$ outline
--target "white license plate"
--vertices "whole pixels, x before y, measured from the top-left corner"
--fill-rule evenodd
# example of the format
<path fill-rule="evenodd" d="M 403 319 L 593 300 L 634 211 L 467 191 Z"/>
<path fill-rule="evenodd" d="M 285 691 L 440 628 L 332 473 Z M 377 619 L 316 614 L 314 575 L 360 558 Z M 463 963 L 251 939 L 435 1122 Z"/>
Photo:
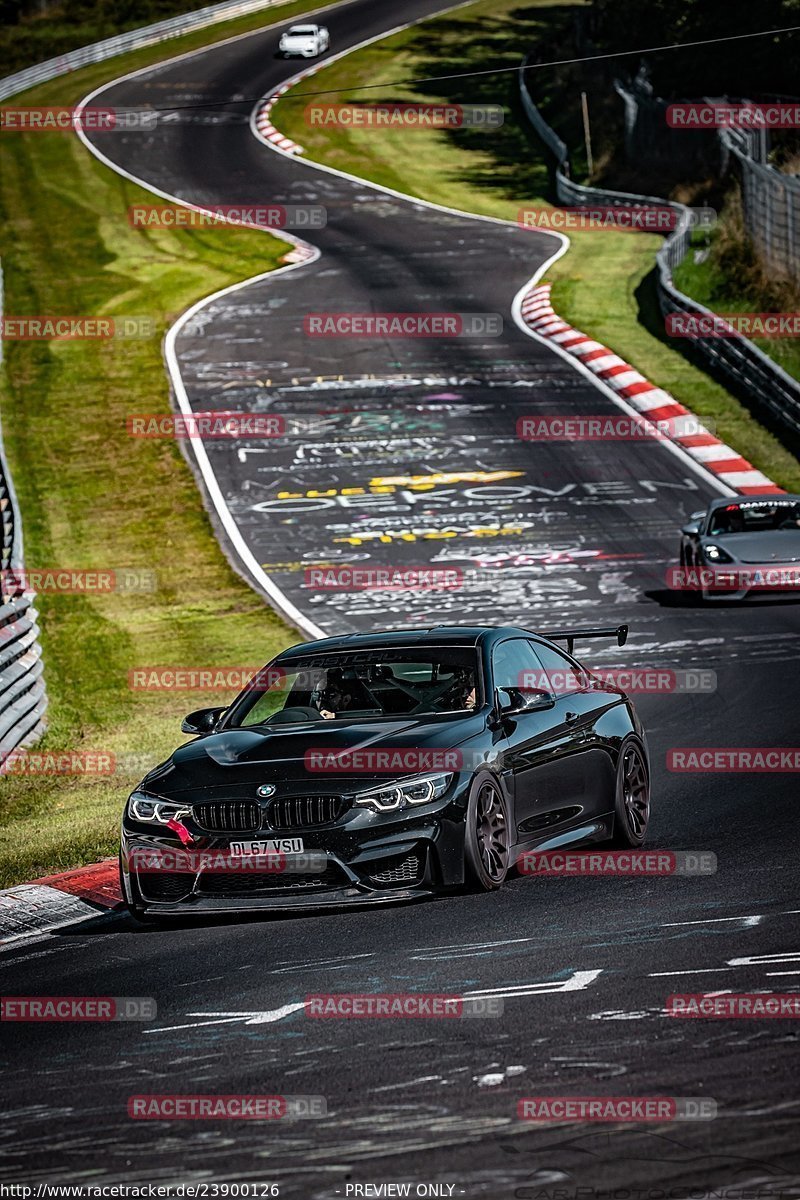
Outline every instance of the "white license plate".
<path fill-rule="evenodd" d="M 243 841 L 230 842 L 229 851 L 235 855 L 278 855 L 299 854 L 304 852 L 304 843 L 302 838 L 285 838 L 281 839 Z"/>

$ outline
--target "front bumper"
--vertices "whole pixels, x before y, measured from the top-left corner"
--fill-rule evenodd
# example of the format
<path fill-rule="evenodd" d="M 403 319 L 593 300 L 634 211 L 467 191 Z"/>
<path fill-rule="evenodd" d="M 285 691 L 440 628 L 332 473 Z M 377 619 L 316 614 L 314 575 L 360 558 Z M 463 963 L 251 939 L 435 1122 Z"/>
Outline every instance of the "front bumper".
<path fill-rule="evenodd" d="M 800 598 L 800 568 L 795 564 L 758 565 L 742 564 L 716 564 L 705 564 L 702 569 L 702 595 L 704 599 L 732 602 L 759 599 L 784 599 L 795 600 Z"/>
<path fill-rule="evenodd" d="M 415 811 L 409 808 L 393 814 L 379 814 L 366 810 L 350 811 L 343 820 L 324 827 L 291 829 L 291 836 L 303 837 L 305 855 L 322 856 L 324 870 L 291 870 L 297 860 L 287 858 L 285 870 L 252 869 L 243 858 L 241 869 L 155 870 L 140 869 L 155 852 L 172 864 L 175 856 L 195 855 L 194 864 L 206 855 L 216 860 L 229 853 L 231 842 L 245 838 L 289 836 L 286 830 L 281 833 L 207 835 L 193 834 L 192 846 L 184 846 L 170 830 L 156 831 L 124 819 L 121 837 L 121 881 L 124 894 L 131 907 L 156 915 L 186 915 L 192 912 L 228 912 L 296 908 L 314 908 L 401 900 L 459 886 L 464 878 L 465 796 L 458 789 L 454 795 Z"/>

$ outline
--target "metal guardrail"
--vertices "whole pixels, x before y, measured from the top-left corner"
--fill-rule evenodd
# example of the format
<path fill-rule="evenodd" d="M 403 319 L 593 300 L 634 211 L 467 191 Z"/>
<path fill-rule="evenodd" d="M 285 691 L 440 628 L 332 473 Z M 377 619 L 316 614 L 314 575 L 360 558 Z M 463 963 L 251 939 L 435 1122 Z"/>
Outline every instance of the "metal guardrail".
<path fill-rule="evenodd" d="M 530 60 L 527 56 L 521 66 L 519 76 L 521 103 L 533 127 L 556 158 L 555 189 L 558 203 L 576 206 L 643 205 L 651 204 L 673 209 L 678 215 L 676 227 L 665 240 L 656 257 L 658 298 L 663 316 L 681 313 L 715 317 L 714 313 L 677 289 L 673 283 L 672 272 L 685 256 L 691 243 L 691 215 L 687 206 L 659 198 L 619 192 L 578 184 L 571 179 L 568 148 L 539 112 L 525 81 L 524 68 Z M 729 338 L 693 338 L 691 344 L 711 368 L 757 403 L 777 424 L 800 441 L 800 383 L 746 338 L 735 334 Z"/>
<path fill-rule="evenodd" d="M 0 688 L 0 774 L 7 753 L 37 740 L 45 728 L 44 716 L 47 704 L 36 610 L 33 603 L 34 597 L 15 576 L 23 567 L 22 531 L 19 510 L 0 435 L 0 528 L 3 532 L 0 550 Z M 0 265 L 0 318 L 3 310 L 3 279 Z M 0 340 L 0 359 L 3 345 Z"/>
<path fill-rule="evenodd" d="M 723 176 L 734 162 L 741 182 L 743 221 L 758 257 L 768 271 L 800 281 L 800 178 L 780 171 L 768 162 L 770 131 L 767 127 L 727 126 L 693 130 L 670 128 L 666 118 L 669 102 L 655 94 L 643 68 L 633 80 L 624 85 L 618 81 L 614 85 L 625 106 L 625 148 L 628 161 L 678 167 L 698 178 Z M 734 104 L 747 108 L 752 102 L 744 98 L 702 96 L 701 104 L 725 107 Z"/>
<path fill-rule="evenodd" d="M 758 256 L 767 269 L 780 275 L 790 275 L 796 282 L 800 282 L 800 178 L 784 174 L 771 165 L 756 161 L 754 138 L 742 135 L 739 130 L 720 130 L 720 142 L 737 160 L 741 179 L 743 220 Z"/>
<path fill-rule="evenodd" d="M 216 23 L 286 3 L 290 0 L 224 0 L 224 2 L 204 7 L 193 12 L 166 19 L 69 52 L 0 79 L 0 100 L 16 95 L 34 86 L 88 65 L 137 49 Z"/>

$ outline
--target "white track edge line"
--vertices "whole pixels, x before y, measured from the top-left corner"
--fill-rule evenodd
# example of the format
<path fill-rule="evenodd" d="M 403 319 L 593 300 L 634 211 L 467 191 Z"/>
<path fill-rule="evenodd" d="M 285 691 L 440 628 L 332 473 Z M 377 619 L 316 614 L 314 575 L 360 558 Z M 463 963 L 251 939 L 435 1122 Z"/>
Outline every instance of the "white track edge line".
<path fill-rule="evenodd" d="M 643 415 L 612 389 L 602 380 L 593 374 L 585 364 L 549 338 L 537 332 L 526 323 L 521 311 L 522 303 L 526 295 L 539 281 L 547 268 L 566 251 L 567 247 L 563 247 L 560 251 L 544 264 L 518 292 L 512 303 L 512 314 L 519 328 L 542 344 L 548 346 L 566 361 L 570 362 L 578 371 L 619 408 L 628 415 L 639 418 Z M 723 495 L 732 496 L 741 494 L 724 483 L 719 477 L 696 460 L 677 442 L 665 438 L 658 439 L 658 443 L 679 458 L 699 476 L 707 482 L 711 482 Z"/>

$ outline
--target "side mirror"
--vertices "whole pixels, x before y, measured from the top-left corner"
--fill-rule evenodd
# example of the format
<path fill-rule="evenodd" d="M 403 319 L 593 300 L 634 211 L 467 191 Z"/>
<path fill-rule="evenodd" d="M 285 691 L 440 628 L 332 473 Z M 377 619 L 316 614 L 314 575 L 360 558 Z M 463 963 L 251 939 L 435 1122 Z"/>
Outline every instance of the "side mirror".
<path fill-rule="evenodd" d="M 498 701 L 497 708 L 501 719 L 522 714 L 528 712 L 547 709 L 553 707 L 555 702 L 553 696 L 543 689 L 522 687 L 498 688 Z"/>
<path fill-rule="evenodd" d="M 706 515 L 705 509 L 690 514 L 689 520 L 682 528 L 682 532 L 689 536 L 694 536 L 698 534 L 702 523 Z"/>
<path fill-rule="evenodd" d="M 215 729 L 221 715 L 227 710 L 224 706 L 197 710 L 191 713 L 183 719 L 181 726 L 182 732 L 195 735 L 199 735 L 211 732 Z"/>

